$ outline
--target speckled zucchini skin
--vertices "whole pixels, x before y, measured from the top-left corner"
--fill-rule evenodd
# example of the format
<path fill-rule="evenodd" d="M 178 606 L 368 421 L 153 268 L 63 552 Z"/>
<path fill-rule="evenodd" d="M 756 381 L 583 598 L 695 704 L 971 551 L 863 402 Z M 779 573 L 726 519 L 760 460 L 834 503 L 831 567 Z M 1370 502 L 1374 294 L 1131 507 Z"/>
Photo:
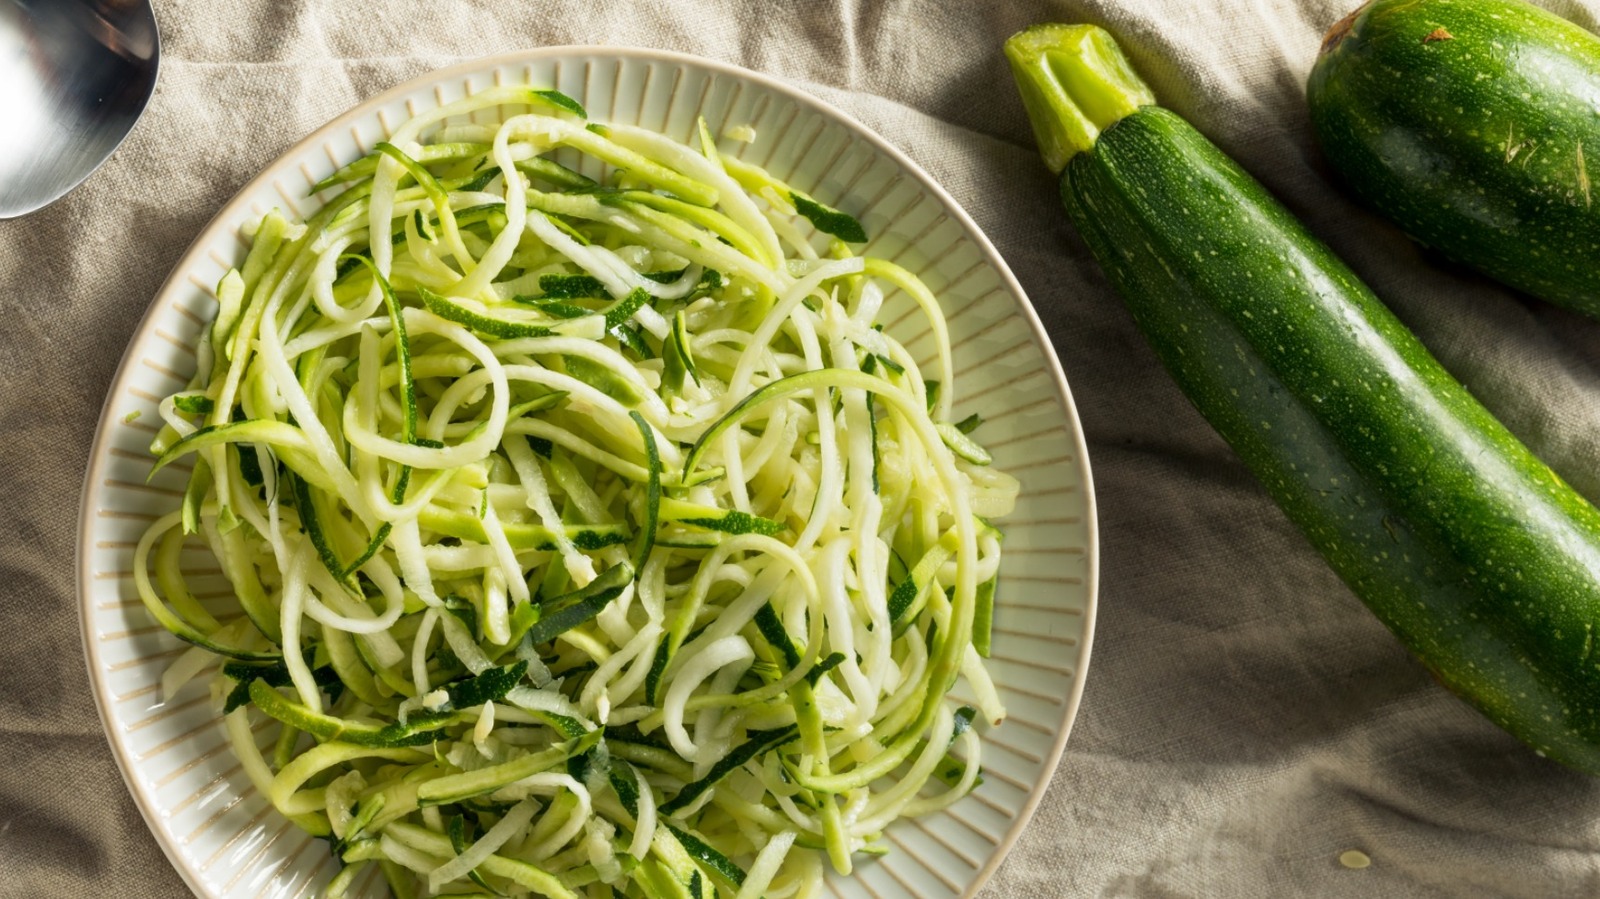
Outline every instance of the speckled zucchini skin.
<path fill-rule="evenodd" d="M 1600 771 L 1600 528 L 1600 513 L 1536 458 L 1452 377 L 1353 273 L 1254 180 L 1181 118 L 1159 107 L 1146 107 L 1106 129 L 1092 150 L 1073 156 L 1060 177 L 1061 198 L 1093 253 L 1177 383 L 1355 593 L 1447 685 L 1499 725 L 1550 757 L 1592 774 Z"/>
<path fill-rule="evenodd" d="M 1418 241 L 1529 294 L 1600 318 L 1600 39 L 1569 22 L 1519 0 L 1375 0 L 1330 30 L 1307 84 L 1311 121 L 1324 154 L 1358 196 Z"/>

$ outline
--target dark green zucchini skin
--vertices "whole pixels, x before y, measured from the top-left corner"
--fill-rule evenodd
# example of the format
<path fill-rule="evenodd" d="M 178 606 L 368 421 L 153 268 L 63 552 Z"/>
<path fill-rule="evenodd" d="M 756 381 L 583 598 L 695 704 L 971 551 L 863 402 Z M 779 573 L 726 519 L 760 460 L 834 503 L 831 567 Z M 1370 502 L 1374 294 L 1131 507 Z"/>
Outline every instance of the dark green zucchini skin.
<path fill-rule="evenodd" d="M 1311 122 L 1323 153 L 1353 192 L 1419 242 L 1524 292 L 1600 318 L 1600 182 L 1600 144 L 1600 39 L 1571 23 L 1520 0 L 1375 0 L 1333 28 L 1310 75 L 1307 90 Z"/>
<path fill-rule="evenodd" d="M 1176 114 L 1149 105 L 1107 128 L 1092 149 L 1072 157 L 1061 174 L 1060 193 L 1068 212 L 1144 334 L 1181 388 L 1355 593 L 1449 687 L 1506 730 L 1551 758 L 1590 773 L 1600 768 L 1600 513 L 1545 466 L 1457 382 L 1351 271 L 1243 170 Z"/>

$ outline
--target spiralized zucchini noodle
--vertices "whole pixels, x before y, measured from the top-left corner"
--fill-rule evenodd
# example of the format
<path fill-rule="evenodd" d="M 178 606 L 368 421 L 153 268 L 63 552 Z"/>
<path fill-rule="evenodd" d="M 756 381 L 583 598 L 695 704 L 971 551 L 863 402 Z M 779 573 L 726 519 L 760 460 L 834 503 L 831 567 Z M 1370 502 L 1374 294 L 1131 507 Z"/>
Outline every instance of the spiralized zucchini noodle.
<path fill-rule="evenodd" d="M 641 128 L 593 123 L 570 97 L 528 87 L 498 87 L 410 119 L 373 152 L 315 186 L 325 203 L 303 223 L 271 211 L 254 227 L 246 260 L 219 283 L 217 315 L 200 336 L 193 382 L 161 403 L 155 468 L 192 467 L 181 507 L 155 521 L 136 546 L 136 588 L 156 620 L 191 645 L 162 678 L 167 696 L 220 661 L 211 689 L 244 772 L 280 814 L 329 843 L 343 866 L 325 893 L 343 897 L 378 868 L 394 894 L 666 898 L 819 896 L 825 864 L 847 874 L 860 855 L 882 854 L 886 827 L 952 804 L 980 783 L 980 733 L 1006 715 L 985 667 L 1002 535 L 987 521 L 1011 510 L 1018 486 L 969 435 L 981 420 L 949 421 L 954 394 L 949 336 L 937 299 L 910 271 L 851 250 L 868 238 L 857 220 L 718 150 L 703 121 L 694 147 Z M 887 302 L 928 326 L 928 370 L 878 322 Z M 225 598 L 201 600 L 187 562 L 203 544 L 232 587 Z M 971 707 L 949 698 L 960 679 Z"/>

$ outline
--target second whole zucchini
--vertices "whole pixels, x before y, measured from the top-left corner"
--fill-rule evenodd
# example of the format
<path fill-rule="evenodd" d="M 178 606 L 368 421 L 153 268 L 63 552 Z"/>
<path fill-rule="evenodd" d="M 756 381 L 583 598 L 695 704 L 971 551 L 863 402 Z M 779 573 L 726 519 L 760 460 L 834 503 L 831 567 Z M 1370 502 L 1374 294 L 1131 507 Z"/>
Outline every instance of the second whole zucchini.
<path fill-rule="evenodd" d="M 1600 318 L 1600 113 L 1600 37 L 1523 0 L 1372 0 L 1332 27 L 1310 75 L 1306 89 L 1312 126 L 1324 155 L 1355 194 L 1419 242 L 1529 294 Z"/>
<path fill-rule="evenodd" d="M 1060 194 L 1068 213 L 1173 378 L 1342 579 L 1440 680 L 1500 726 L 1547 756 L 1588 773 L 1600 770 L 1600 513 L 1542 463 L 1454 379 L 1358 278 L 1259 184 L 1179 116 L 1157 106 L 1105 31 L 1089 26 L 1040 26 L 1013 37 L 1005 47 L 1047 161 L 1060 175 Z"/>

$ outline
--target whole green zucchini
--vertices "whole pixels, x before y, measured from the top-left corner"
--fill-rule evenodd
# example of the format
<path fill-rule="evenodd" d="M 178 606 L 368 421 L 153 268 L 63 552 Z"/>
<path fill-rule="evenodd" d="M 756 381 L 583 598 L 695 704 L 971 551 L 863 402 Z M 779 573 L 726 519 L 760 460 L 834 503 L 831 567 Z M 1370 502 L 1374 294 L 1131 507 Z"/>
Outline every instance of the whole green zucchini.
<path fill-rule="evenodd" d="M 1322 151 L 1353 192 L 1419 242 L 1522 291 L 1593 316 L 1600 316 L 1600 195 L 1600 135 L 1600 39 L 1572 23 L 1520 0 L 1373 0 L 1333 27 L 1311 72 L 1307 91 L 1313 127 Z"/>
<path fill-rule="evenodd" d="M 1600 513 L 1540 462 L 1450 375 L 1354 274 L 1253 179 L 1179 116 L 1157 106 L 1105 31 L 1090 26 L 1039 26 L 1013 37 L 1005 46 L 1046 160 L 1060 175 L 1059 192 L 1070 217 L 1176 382 L 1345 582 L 1438 678 L 1500 726 L 1550 757 L 1589 773 L 1600 769 Z"/>

